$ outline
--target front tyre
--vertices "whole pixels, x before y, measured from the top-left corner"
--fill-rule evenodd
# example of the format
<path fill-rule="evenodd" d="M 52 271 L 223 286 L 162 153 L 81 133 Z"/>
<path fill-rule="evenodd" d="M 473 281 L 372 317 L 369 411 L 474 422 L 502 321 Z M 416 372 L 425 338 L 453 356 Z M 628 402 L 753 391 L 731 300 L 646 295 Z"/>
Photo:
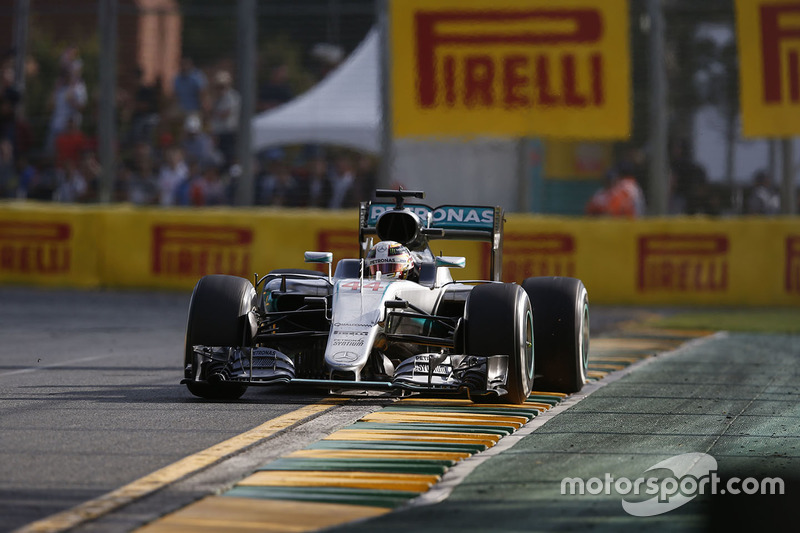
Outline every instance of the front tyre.
<path fill-rule="evenodd" d="M 465 353 L 479 356 L 508 355 L 507 393 L 500 397 L 501 401 L 516 404 L 524 403 L 531 391 L 533 379 L 534 351 L 533 341 L 534 337 L 533 315 L 529 300 L 523 289 L 515 284 L 486 284 L 473 287 L 466 302 L 465 315 Z"/>
<path fill-rule="evenodd" d="M 240 347 L 246 344 L 250 327 L 248 316 L 256 303 L 256 292 L 250 281 L 240 277 L 225 275 L 209 275 L 200 279 L 194 289 L 191 299 L 186 333 L 184 366 L 188 389 L 193 395 L 207 399 L 235 400 L 242 396 L 248 387 L 244 384 L 220 381 L 214 382 L 208 381 L 207 368 L 201 365 L 194 352 L 193 346 L 222 347 Z"/>
<path fill-rule="evenodd" d="M 586 381 L 589 347 L 589 316 L 588 295 L 585 287 L 581 280 L 567 277 L 536 277 L 526 279 L 522 285 L 530 300 L 536 315 L 534 328 L 535 348 L 537 355 L 537 374 L 534 385 L 537 390 L 571 393 L 580 391 Z"/>

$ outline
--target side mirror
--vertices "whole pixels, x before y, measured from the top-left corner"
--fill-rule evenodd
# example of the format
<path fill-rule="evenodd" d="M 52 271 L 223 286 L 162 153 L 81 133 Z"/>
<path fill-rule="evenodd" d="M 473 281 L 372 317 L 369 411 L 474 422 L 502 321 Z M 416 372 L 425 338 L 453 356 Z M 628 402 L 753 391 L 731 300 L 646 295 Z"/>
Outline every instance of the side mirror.
<path fill-rule="evenodd" d="M 306 263 L 312 263 L 331 264 L 333 260 L 333 252 L 322 252 L 306 251 L 304 254 L 304 259 Z"/>
<path fill-rule="evenodd" d="M 328 266 L 328 276 L 329 282 L 332 278 L 331 273 L 331 266 L 333 259 L 333 252 L 324 252 L 306 251 L 304 254 L 304 259 L 306 263 L 327 264 Z"/>
<path fill-rule="evenodd" d="M 435 267 L 460 268 L 465 268 L 466 264 L 466 260 L 465 257 L 445 256 L 435 256 Z"/>

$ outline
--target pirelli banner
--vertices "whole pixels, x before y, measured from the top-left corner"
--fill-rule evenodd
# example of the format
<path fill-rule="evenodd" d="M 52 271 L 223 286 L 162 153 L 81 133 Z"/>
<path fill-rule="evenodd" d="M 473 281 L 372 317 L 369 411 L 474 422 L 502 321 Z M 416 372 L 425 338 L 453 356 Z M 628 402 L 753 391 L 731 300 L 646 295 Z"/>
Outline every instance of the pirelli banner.
<path fill-rule="evenodd" d="M 554 275 L 574 276 L 583 279 L 589 291 L 591 301 L 616 304 L 721 305 L 800 305 L 800 221 L 794 218 L 747 218 L 719 220 L 688 217 L 637 221 L 538 218 L 509 215 L 504 247 L 504 278 L 519 280 L 529 276 Z"/>
<path fill-rule="evenodd" d="M 800 3 L 796 0 L 736 0 L 741 105 L 743 134 L 748 137 L 787 137 L 800 135 Z"/>
<path fill-rule="evenodd" d="M 91 287 L 100 285 L 105 281 L 100 268 L 104 241 L 98 211 L 75 206 L 32 206 L 28 204 L 0 204 L 0 282 L 54 286 Z"/>
<path fill-rule="evenodd" d="M 309 268 L 303 262 L 304 250 L 333 251 L 335 260 L 357 256 L 357 212 L 302 211 L 273 209 L 168 209 L 94 208 L 28 204 L 0 204 L 0 283 L 74 287 L 164 288 L 190 290 L 202 275 L 221 273 L 249 278 L 276 268 Z M 506 281 L 520 281 L 529 276 L 570 276 L 584 279 L 592 302 L 612 304 L 800 305 L 800 221 L 796 218 L 748 218 L 719 220 L 696 218 L 651 219 L 638 221 L 542 217 L 509 214 L 507 218 L 503 250 L 503 276 Z M 435 241 L 431 244 L 437 253 L 467 256 L 467 269 L 452 271 L 455 279 L 487 279 L 489 275 L 489 251 L 486 243 Z"/>
<path fill-rule="evenodd" d="M 626 138 L 629 134 L 631 118 L 629 24 L 627 0 L 391 0 L 390 5 L 391 96 L 394 137 L 468 136 L 477 135 L 524 136 L 596 139 Z"/>
<path fill-rule="evenodd" d="M 202 275 L 224 273 L 252 279 L 255 273 L 262 275 L 275 268 L 310 268 L 302 262 L 304 250 L 337 250 L 337 257 L 358 257 L 357 238 L 358 217 L 356 212 L 341 213 L 262 209 L 246 210 L 206 209 L 196 212 L 188 210 L 130 209 L 109 213 L 104 224 L 107 230 L 106 254 L 103 267 L 106 276 L 114 285 L 178 288 L 191 288 Z"/>

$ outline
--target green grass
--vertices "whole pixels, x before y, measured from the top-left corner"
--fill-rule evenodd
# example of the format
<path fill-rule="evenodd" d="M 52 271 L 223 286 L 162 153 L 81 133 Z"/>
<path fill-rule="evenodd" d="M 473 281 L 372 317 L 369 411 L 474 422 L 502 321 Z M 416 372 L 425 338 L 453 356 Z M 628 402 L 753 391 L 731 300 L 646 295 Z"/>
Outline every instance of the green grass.
<path fill-rule="evenodd" d="M 770 309 L 723 309 L 688 311 L 682 311 L 654 320 L 648 324 L 660 328 L 679 329 L 704 329 L 739 332 L 774 333 L 800 333 L 800 309 L 790 308 Z"/>

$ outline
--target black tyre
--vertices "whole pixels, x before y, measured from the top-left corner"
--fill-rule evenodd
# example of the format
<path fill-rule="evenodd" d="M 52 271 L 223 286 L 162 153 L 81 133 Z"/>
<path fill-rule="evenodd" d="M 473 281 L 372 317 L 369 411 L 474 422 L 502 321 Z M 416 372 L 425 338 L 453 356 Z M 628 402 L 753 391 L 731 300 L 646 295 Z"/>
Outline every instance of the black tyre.
<path fill-rule="evenodd" d="M 581 280 L 567 277 L 527 278 L 522 285 L 530 300 L 536 317 L 534 325 L 535 351 L 537 355 L 537 371 L 534 386 L 537 390 L 571 393 L 581 390 L 586 380 L 589 348 L 589 317 L 588 294 Z"/>
<path fill-rule="evenodd" d="M 197 377 L 202 381 L 192 381 L 187 383 L 188 390 L 196 396 L 208 399 L 237 399 L 243 395 L 247 388 L 245 384 L 220 382 L 213 383 L 205 381 L 202 368 L 196 368 L 193 346 L 199 345 L 213 347 L 238 347 L 246 344 L 250 327 L 248 316 L 256 300 L 256 292 L 250 281 L 240 277 L 224 275 L 209 275 L 200 279 L 196 285 L 191 299 L 186 333 L 185 350 L 185 378 L 190 379 Z"/>
<path fill-rule="evenodd" d="M 507 394 L 500 397 L 500 401 L 516 404 L 524 403 L 531 391 L 534 372 L 534 350 L 533 342 L 534 336 L 533 315 L 528 297 L 518 284 L 487 284 L 474 287 L 467 298 L 465 312 L 465 353 L 472 355 L 509 355 L 506 390 Z"/>

